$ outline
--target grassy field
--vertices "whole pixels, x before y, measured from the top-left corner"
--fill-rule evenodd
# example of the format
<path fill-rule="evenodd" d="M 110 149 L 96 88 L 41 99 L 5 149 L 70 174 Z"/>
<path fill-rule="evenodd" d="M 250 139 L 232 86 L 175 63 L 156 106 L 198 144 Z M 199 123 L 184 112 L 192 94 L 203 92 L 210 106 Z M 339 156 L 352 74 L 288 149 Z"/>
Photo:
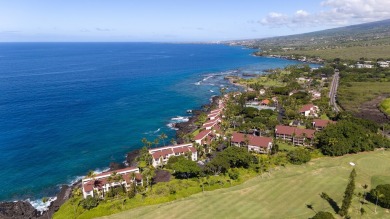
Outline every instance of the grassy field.
<path fill-rule="evenodd" d="M 379 46 L 375 45 L 376 46 L 357 46 L 341 48 L 334 49 L 316 50 L 315 49 L 311 50 L 293 51 L 280 52 L 277 54 L 284 55 L 288 55 L 297 54 L 309 56 L 318 56 L 324 59 L 332 60 L 335 58 L 339 58 L 349 60 L 358 60 L 363 57 L 370 59 L 386 58 L 390 58 L 389 49 L 390 49 L 390 45 L 383 45 Z"/>
<path fill-rule="evenodd" d="M 272 87 L 270 86 L 281 87 L 286 85 L 286 84 L 276 79 L 271 79 L 265 76 L 261 77 L 259 77 L 248 79 L 243 79 L 239 80 L 239 84 L 245 85 L 250 84 L 248 85 L 257 83 L 260 85 L 262 85 L 266 87 Z"/>
<path fill-rule="evenodd" d="M 256 177 L 240 185 L 234 187 L 201 193 L 183 199 L 168 203 L 138 208 L 102 218 L 109 219 L 134 218 L 216 218 L 308 218 L 314 215 L 316 211 L 329 211 L 335 213 L 328 203 L 318 195 L 322 192 L 326 192 L 340 207 L 343 194 L 347 184 L 347 180 L 352 167 L 349 163 L 353 161 L 356 165 L 357 176 L 355 193 L 363 192 L 362 185 L 366 184 L 370 187 L 379 183 L 390 183 L 390 151 L 377 151 L 375 152 L 363 153 L 334 158 L 329 157 L 317 159 L 306 164 L 297 166 L 291 165 L 274 171 L 269 175 Z M 390 218 L 390 212 L 379 207 L 375 215 L 374 210 L 375 206 L 371 203 L 364 205 L 366 213 L 362 218 Z M 354 197 L 350 211 L 351 218 L 360 218 L 359 209 L 360 205 L 358 197 Z M 314 211 L 308 208 L 311 203 Z"/>
<path fill-rule="evenodd" d="M 382 111 L 383 112 L 387 114 L 388 115 L 390 115 L 390 98 L 389 98 L 385 99 L 385 100 L 381 102 L 380 107 Z"/>
<path fill-rule="evenodd" d="M 377 96 L 384 93 L 390 93 L 390 82 L 348 82 L 349 86 L 344 84 L 340 84 L 338 92 L 338 100 L 340 104 L 345 110 L 350 111 L 355 111 L 355 112 L 359 110 L 361 104 L 367 101 L 371 100 Z"/>

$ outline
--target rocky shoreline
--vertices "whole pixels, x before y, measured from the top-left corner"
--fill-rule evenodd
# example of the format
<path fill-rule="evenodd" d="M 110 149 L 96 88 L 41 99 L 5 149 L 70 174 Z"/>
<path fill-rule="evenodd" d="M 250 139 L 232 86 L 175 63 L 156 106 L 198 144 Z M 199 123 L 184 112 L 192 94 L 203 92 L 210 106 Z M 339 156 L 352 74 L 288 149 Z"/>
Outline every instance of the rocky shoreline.
<path fill-rule="evenodd" d="M 52 218 L 52 216 L 59 208 L 63 204 L 70 198 L 72 190 L 77 187 L 81 186 L 81 180 L 70 186 L 66 185 L 62 185 L 60 192 L 56 195 L 57 199 L 50 203 L 47 211 L 40 212 L 32 206 L 30 202 L 26 201 L 4 202 L 0 202 L 0 218 L 5 219 L 35 219 Z"/>

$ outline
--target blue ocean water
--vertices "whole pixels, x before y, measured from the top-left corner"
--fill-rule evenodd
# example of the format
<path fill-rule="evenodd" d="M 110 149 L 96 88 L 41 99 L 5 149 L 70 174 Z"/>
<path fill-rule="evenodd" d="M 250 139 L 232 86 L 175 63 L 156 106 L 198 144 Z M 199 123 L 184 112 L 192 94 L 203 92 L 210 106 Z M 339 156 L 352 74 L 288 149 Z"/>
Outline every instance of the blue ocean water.
<path fill-rule="evenodd" d="M 125 157 L 125 153 L 142 146 L 140 139 L 146 137 L 152 140 L 162 132 L 168 134 L 169 139 L 175 136 L 175 131 L 166 126 L 177 116 L 186 116 L 186 109 L 199 108 L 201 104 L 208 103 L 211 96 L 218 94 L 220 87 L 229 85 L 222 78 L 227 74 L 231 74 L 233 70 L 261 70 L 286 66 L 297 62 L 278 59 L 250 56 L 252 50 L 220 45 L 135 43 L 9 43 L 0 45 L 0 179 L 0 201 L 22 199 L 39 199 L 45 196 L 54 196 L 60 185 L 70 183 L 78 177 L 85 175 L 89 170 L 106 168 L 111 161 L 122 162 Z"/>

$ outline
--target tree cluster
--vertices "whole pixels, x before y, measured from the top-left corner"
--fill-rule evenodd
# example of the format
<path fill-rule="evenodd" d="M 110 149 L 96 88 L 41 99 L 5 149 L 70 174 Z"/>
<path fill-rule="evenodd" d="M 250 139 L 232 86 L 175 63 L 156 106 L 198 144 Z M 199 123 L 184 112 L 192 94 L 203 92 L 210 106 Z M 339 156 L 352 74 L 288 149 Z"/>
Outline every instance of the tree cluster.
<path fill-rule="evenodd" d="M 231 168 L 241 168 L 239 167 L 247 168 L 253 163 L 254 157 L 248 152 L 246 148 L 234 147 L 230 147 L 217 154 L 210 162 L 206 164 L 205 168 L 205 172 L 209 174 L 214 174 L 225 173 Z"/>
<path fill-rule="evenodd" d="M 385 147 L 390 147 L 389 140 L 376 133 L 375 126 L 364 120 L 360 119 L 347 119 L 339 121 L 335 124 L 329 125 L 322 131 L 316 134 L 316 144 L 317 148 L 321 149 L 322 153 L 326 155 L 337 156 L 344 155 L 350 153 L 354 153 L 366 151 L 371 151 L 376 148 Z"/>
<path fill-rule="evenodd" d="M 372 202 L 375 202 L 381 206 L 385 208 L 390 209 L 390 184 L 384 184 L 382 185 L 378 185 L 376 188 L 371 190 L 369 194 L 370 195 L 369 197 Z"/>
<path fill-rule="evenodd" d="M 183 156 L 173 156 L 169 158 L 167 167 L 175 171 L 175 173 L 176 177 L 181 178 L 185 178 L 196 177 L 200 174 L 201 170 L 197 163 Z"/>

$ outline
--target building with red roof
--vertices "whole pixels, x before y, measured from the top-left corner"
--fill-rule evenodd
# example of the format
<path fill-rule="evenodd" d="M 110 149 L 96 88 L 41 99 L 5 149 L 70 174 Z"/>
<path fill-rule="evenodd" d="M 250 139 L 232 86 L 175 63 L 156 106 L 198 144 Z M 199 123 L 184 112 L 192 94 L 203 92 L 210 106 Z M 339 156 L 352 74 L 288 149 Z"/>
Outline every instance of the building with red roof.
<path fill-rule="evenodd" d="M 196 161 L 197 159 L 197 150 L 193 147 L 192 143 L 186 143 L 188 144 L 183 144 L 171 146 L 167 146 L 163 147 L 149 149 L 149 154 L 151 154 L 153 159 L 152 165 L 156 168 L 156 167 L 161 166 L 167 164 L 169 157 L 174 156 L 180 156 L 188 154 L 191 154 L 191 160 Z"/>
<path fill-rule="evenodd" d="M 207 129 L 200 132 L 194 137 L 195 143 L 202 145 L 206 143 L 206 140 L 208 136 L 212 136 L 213 138 L 213 133 L 211 129 L 212 128 L 208 129 Z"/>
<path fill-rule="evenodd" d="M 123 186 L 128 191 L 133 183 L 138 186 L 143 184 L 143 180 L 138 167 L 129 167 L 127 168 L 121 169 L 113 171 L 104 172 L 93 176 L 84 178 L 82 181 L 82 185 L 83 197 L 86 198 L 89 196 L 94 197 L 96 194 L 99 198 L 103 198 L 108 191 L 112 188 Z"/>
<path fill-rule="evenodd" d="M 279 125 L 277 125 L 275 129 L 275 137 L 278 139 L 287 140 L 285 141 L 290 141 L 295 145 L 312 145 L 314 137 L 315 131 L 316 130 L 308 129 L 302 129 L 294 127 Z"/>
<path fill-rule="evenodd" d="M 331 124 L 335 124 L 336 122 L 331 120 L 315 119 L 314 119 L 312 123 L 314 128 L 318 131 L 323 130 L 327 125 Z"/>
<path fill-rule="evenodd" d="M 241 147 L 247 147 L 249 151 L 253 151 L 259 153 L 269 153 L 271 150 L 273 146 L 273 139 L 268 137 L 261 137 L 248 134 L 236 133 L 236 132 L 232 134 L 232 136 L 231 143 L 236 146 Z"/>
<path fill-rule="evenodd" d="M 305 105 L 299 110 L 300 114 L 304 115 L 306 117 L 318 117 L 319 110 L 318 106 L 316 106 L 312 104 L 308 104 L 306 105 Z"/>
<path fill-rule="evenodd" d="M 261 105 L 269 106 L 268 105 L 270 104 L 270 100 L 266 99 L 265 99 L 261 101 Z"/>

